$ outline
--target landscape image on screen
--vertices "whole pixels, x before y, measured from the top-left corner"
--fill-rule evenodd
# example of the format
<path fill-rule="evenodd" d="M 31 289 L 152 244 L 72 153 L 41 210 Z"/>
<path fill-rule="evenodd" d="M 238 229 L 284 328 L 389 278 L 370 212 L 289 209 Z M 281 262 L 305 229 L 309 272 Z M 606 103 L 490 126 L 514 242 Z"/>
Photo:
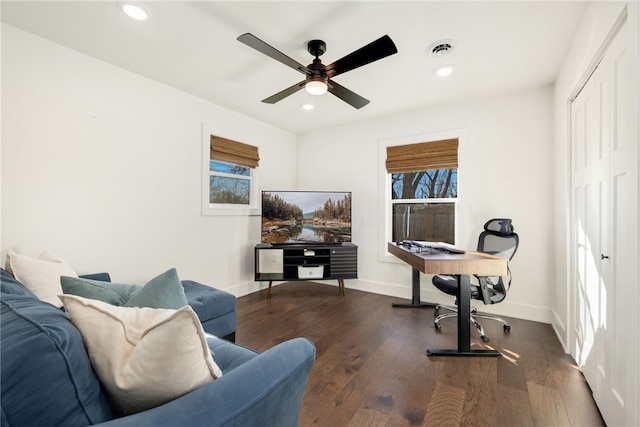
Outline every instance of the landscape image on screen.
<path fill-rule="evenodd" d="M 261 237 L 262 243 L 278 244 L 309 243 L 328 244 L 332 243 L 351 242 L 351 192 L 292 191 L 262 191 L 262 226 Z"/>

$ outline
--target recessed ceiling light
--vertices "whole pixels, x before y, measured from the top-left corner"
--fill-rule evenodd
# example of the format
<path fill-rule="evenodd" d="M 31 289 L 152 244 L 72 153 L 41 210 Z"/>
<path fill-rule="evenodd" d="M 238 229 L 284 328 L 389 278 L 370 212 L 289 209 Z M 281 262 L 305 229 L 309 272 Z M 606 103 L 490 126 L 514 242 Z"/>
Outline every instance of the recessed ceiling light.
<path fill-rule="evenodd" d="M 119 5 L 125 14 L 134 19 L 142 21 L 142 20 L 146 20 L 148 16 L 145 10 L 141 8 L 141 7 L 131 3 L 120 3 Z"/>
<path fill-rule="evenodd" d="M 445 77 L 450 75 L 453 71 L 453 67 L 450 65 L 446 65 L 435 68 L 433 72 L 439 77 Z"/>
<path fill-rule="evenodd" d="M 314 109 L 315 108 L 314 104 L 310 103 L 304 103 L 300 105 L 303 110 L 309 111 Z"/>

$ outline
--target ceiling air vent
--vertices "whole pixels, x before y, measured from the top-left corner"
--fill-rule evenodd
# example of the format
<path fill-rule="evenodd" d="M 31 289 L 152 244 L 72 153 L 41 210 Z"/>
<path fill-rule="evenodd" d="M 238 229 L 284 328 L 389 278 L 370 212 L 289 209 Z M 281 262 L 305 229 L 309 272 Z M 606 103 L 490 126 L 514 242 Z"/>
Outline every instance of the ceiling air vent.
<path fill-rule="evenodd" d="M 440 57 L 445 56 L 451 53 L 455 47 L 455 40 L 441 40 L 432 44 L 427 48 L 427 52 L 432 56 L 436 57 Z"/>

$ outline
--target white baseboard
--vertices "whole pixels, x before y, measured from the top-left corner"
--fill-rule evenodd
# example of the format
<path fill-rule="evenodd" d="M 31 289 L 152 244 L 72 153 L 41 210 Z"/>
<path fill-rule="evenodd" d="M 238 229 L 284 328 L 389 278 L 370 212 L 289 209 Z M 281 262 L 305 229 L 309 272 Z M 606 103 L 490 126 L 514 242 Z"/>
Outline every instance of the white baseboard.
<path fill-rule="evenodd" d="M 521 319 L 553 324 L 553 315 L 550 309 L 541 307 L 510 302 L 507 300 L 499 304 L 488 306 L 482 304 L 476 305 L 479 311 Z M 410 288 L 401 285 L 355 279 L 345 279 L 346 296 L 348 297 L 348 290 L 351 289 L 394 297 L 404 300 L 410 301 L 412 297 Z M 247 282 L 225 290 L 239 297 L 268 288 L 268 282 Z M 435 289 L 421 289 L 421 301 L 426 302 L 431 302 L 443 304 L 452 304 L 454 299 Z M 317 282 L 338 287 L 337 280 L 323 280 Z M 274 282 L 274 287 L 286 282 Z"/>
<path fill-rule="evenodd" d="M 269 282 L 261 281 L 260 282 L 252 281 L 237 285 L 229 288 L 225 288 L 224 290 L 231 293 L 237 297 L 240 297 L 266 289 L 268 289 Z M 276 286 L 286 282 L 274 282 L 271 287 Z"/>
<path fill-rule="evenodd" d="M 569 346 L 567 341 L 568 337 L 565 322 L 559 317 L 555 311 L 552 311 L 553 320 L 551 324 L 565 352 L 569 354 Z"/>
<path fill-rule="evenodd" d="M 499 304 L 487 306 L 482 304 L 475 304 L 479 311 L 516 318 L 546 323 L 551 323 L 552 317 L 551 309 L 540 307 L 509 302 L 510 301 L 506 300 Z M 355 289 L 399 298 L 411 301 L 411 289 L 406 287 L 393 284 L 365 281 L 358 279 L 353 280 L 346 280 L 345 285 L 346 289 Z M 451 297 L 435 289 L 423 289 L 421 291 L 421 300 L 424 302 L 432 302 L 451 305 L 454 301 Z"/>

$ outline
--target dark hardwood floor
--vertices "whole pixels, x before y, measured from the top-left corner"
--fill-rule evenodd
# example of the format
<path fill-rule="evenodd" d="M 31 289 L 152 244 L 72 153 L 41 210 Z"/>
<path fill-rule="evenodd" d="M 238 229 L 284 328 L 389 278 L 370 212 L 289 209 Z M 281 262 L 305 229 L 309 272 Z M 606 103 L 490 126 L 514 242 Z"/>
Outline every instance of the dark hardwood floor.
<path fill-rule="evenodd" d="M 504 333 L 500 324 L 486 320 L 482 323 L 491 342 L 484 344 L 472 329 L 472 348 L 493 347 L 502 352 L 502 358 L 430 357 L 425 354 L 426 348 L 455 348 L 457 327 L 454 318 L 443 321 L 441 331 L 435 331 L 433 309 L 391 308 L 391 302 L 402 302 L 396 298 L 347 289 L 345 297 L 340 296 L 337 286 L 310 282 L 290 282 L 273 288 L 271 299 L 266 300 L 266 290 L 238 298 L 238 319 L 237 342 L 261 352 L 289 338 L 306 337 L 316 345 L 317 353 L 306 391 L 300 418 L 300 426 L 459 426 L 604 426 L 603 421 L 593 400 L 587 383 L 571 357 L 565 354 L 550 325 L 511 318 L 511 333 Z"/>

